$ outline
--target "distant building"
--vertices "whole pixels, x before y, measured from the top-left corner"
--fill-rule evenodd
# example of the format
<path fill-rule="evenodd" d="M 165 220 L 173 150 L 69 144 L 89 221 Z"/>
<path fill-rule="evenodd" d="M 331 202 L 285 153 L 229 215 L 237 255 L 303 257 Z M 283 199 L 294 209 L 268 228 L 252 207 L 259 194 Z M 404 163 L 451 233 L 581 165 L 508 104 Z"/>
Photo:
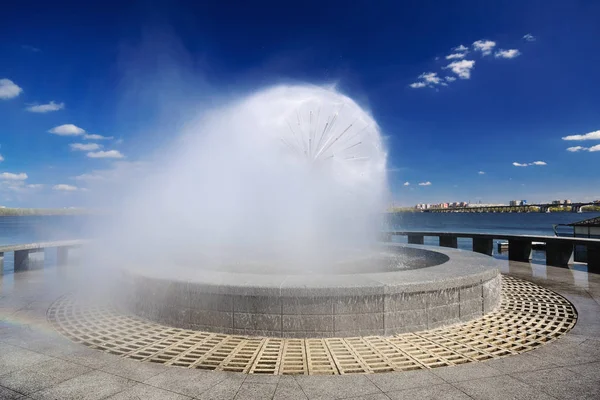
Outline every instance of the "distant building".
<path fill-rule="evenodd" d="M 564 204 L 570 204 L 573 202 L 569 199 L 565 199 L 567 200 L 564 200 Z"/>

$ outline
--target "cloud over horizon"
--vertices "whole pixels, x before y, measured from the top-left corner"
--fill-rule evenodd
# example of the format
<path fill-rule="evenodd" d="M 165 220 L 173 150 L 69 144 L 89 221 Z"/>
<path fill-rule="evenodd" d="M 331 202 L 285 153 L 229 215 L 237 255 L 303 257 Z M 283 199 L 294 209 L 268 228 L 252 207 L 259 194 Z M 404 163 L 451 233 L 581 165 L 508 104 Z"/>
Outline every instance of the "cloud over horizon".
<path fill-rule="evenodd" d="M 78 189 L 78 187 L 72 185 L 66 184 L 58 184 L 54 186 L 53 185 L 53 190 L 60 191 L 77 191 Z"/>
<path fill-rule="evenodd" d="M 120 159 L 125 157 L 122 153 L 117 150 L 109 150 L 107 151 L 103 151 L 91 152 L 87 153 L 87 157 L 92 158 L 109 158 Z"/>
<path fill-rule="evenodd" d="M 5 180 L 26 180 L 29 176 L 25 173 L 19 173 L 15 174 L 15 173 L 4 172 L 0 174 L 0 179 Z"/>

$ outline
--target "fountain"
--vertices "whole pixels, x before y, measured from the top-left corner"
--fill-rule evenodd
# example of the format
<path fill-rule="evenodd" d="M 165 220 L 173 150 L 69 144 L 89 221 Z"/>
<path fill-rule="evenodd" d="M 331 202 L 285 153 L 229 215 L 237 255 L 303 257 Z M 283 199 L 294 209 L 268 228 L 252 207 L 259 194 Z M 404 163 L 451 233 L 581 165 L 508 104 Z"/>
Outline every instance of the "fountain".
<path fill-rule="evenodd" d="M 391 334 L 421 330 L 470 320 L 494 309 L 500 302 L 500 276 L 492 258 L 458 250 L 376 243 L 386 192 L 386 155 L 379 129 L 372 117 L 349 98 L 330 88 L 307 86 L 279 86 L 261 91 L 207 114 L 186 129 L 182 139 L 170 153 L 170 161 L 152 180 L 138 185 L 126 213 L 109 238 L 114 264 L 121 268 L 120 305 L 136 315 L 175 327 L 231 334 L 283 337 L 335 337 Z"/>

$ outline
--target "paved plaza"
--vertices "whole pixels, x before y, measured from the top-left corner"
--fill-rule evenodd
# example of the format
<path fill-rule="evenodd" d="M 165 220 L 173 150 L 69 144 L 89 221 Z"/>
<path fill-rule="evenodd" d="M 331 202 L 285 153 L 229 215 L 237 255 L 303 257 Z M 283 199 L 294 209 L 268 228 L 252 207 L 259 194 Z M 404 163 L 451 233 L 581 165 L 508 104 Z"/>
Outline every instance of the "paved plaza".
<path fill-rule="evenodd" d="M 533 282 L 561 294 L 577 308 L 578 322 L 570 332 L 555 341 L 523 354 L 454 366 L 399 372 L 326 376 L 268 376 L 187 369 L 151 363 L 144 363 L 95 350 L 73 342 L 57 333 L 47 320 L 47 310 L 59 297 L 74 290 L 77 267 L 50 268 L 0 276 L 0 399 L 281 399 L 511 399 L 600 399 L 600 275 L 574 270 L 541 265 L 500 261 L 504 274 Z"/>

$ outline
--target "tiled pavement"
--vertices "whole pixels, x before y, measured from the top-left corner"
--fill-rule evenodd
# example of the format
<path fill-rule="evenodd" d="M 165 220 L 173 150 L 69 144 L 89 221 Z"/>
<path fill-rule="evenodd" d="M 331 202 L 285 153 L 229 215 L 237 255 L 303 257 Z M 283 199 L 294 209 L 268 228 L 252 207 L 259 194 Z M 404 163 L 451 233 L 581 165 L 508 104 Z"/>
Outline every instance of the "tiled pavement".
<path fill-rule="evenodd" d="M 79 272 L 72 268 L 67 270 L 47 269 L 0 276 L 0 399 L 110 399 L 114 400 L 137 399 L 362 399 L 376 400 L 409 399 L 600 399 L 600 275 L 566 269 L 519 263 L 503 263 L 503 273 L 529 280 L 556 291 L 570 300 L 578 310 L 580 320 L 572 331 L 560 339 L 528 353 L 490 361 L 426 370 L 368 375 L 316 376 L 259 376 L 186 369 L 137 362 L 102 353 L 71 342 L 54 332 L 46 320 L 45 313 L 52 301 L 79 283 L 72 278 Z"/>

